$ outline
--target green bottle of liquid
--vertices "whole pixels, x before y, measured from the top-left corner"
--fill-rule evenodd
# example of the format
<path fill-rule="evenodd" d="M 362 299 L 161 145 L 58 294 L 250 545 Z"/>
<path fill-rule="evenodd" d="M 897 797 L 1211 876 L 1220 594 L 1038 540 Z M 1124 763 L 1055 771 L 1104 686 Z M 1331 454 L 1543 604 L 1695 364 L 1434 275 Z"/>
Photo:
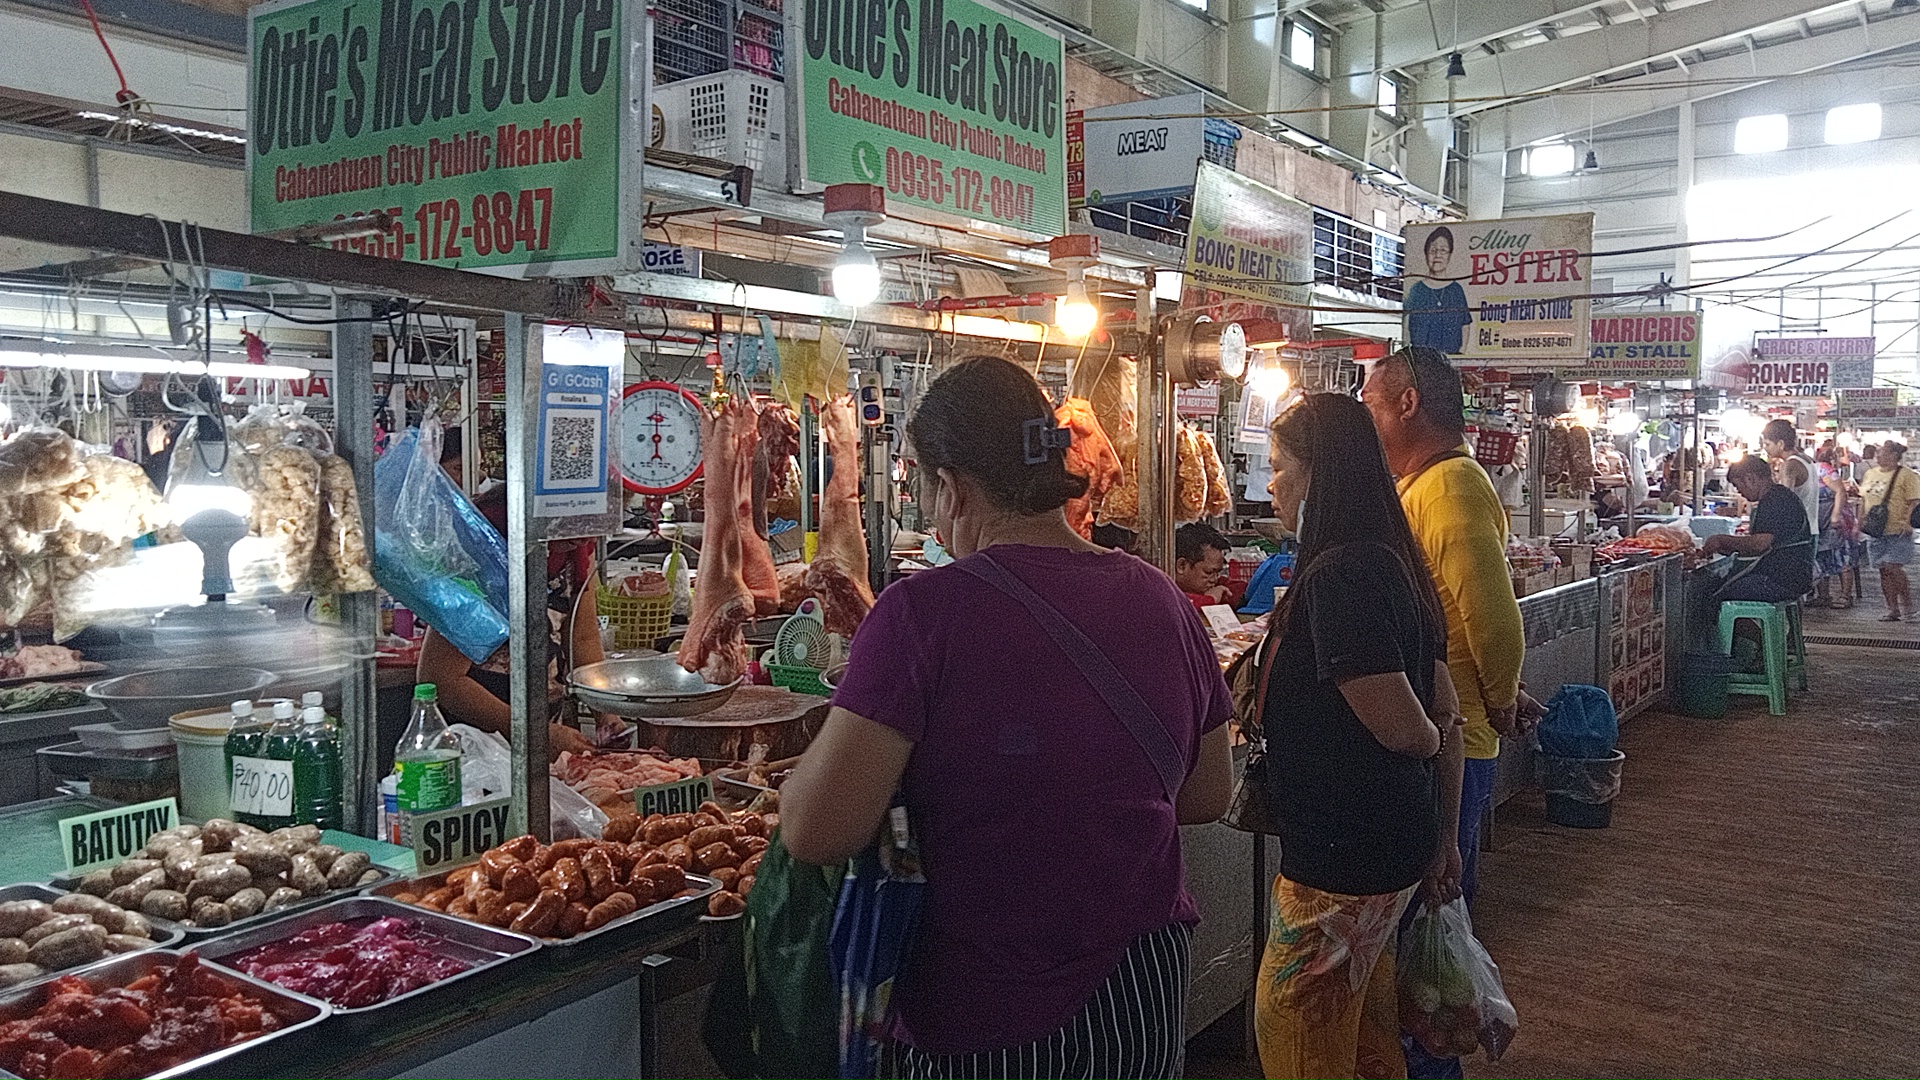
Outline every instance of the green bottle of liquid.
<path fill-rule="evenodd" d="M 325 829 L 342 828 L 342 773 L 339 741 L 322 708 L 316 704 L 303 709 L 293 749 L 295 817 L 297 824 L 313 824 Z"/>
<path fill-rule="evenodd" d="M 280 699 L 273 706 L 273 722 L 266 735 L 263 757 L 277 766 L 265 772 L 264 792 L 258 812 L 262 820 L 260 827 L 269 831 L 297 825 L 297 796 L 294 789 L 296 745 L 300 727 L 294 702 Z"/>
<path fill-rule="evenodd" d="M 230 792 L 229 808 L 233 818 L 241 823 L 258 826 L 259 821 L 256 815 L 232 809 L 234 803 L 232 787 L 235 775 L 235 758 L 259 758 L 263 756 L 265 737 L 271 724 L 257 715 L 254 703 L 248 699 L 231 703 L 232 720 L 226 742 L 225 753 Z"/>
<path fill-rule="evenodd" d="M 398 785 L 398 814 L 402 844 L 412 844 L 412 815 L 456 807 L 462 803 L 461 766 L 461 749 L 458 737 L 450 731 L 437 705 L 437 687 L 432 684 L 419 684 L 415 691 L 411 718 L 396 747 L 395 769 Z"/>

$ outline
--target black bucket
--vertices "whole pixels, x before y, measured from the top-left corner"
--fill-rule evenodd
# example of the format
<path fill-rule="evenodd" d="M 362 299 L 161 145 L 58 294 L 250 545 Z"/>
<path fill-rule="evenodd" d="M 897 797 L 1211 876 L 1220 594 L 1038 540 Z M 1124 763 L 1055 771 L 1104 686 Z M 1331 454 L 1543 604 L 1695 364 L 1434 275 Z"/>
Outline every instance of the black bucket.
<path fill-rule="evenodd" d="M 1611 824 L 1611 804 L 1618 795 L 1625 754 L 1615 749 L 1610 756 L 1602 758 L 1571 758 L 1542 755 L 1547 818 L 1551 823 L 1574 828 L 1604 828 Z"/>
<path fill-rule="evenodd" d="M 1688 652 L 1684 657 L 1676 680 L 1679 710 L 1689 717 L 1715 719 L 1726 717 L 1728 707 L 1730 675 L 1735 671 L 1736 662 L 1730 657 L 1716 653 Z"/>

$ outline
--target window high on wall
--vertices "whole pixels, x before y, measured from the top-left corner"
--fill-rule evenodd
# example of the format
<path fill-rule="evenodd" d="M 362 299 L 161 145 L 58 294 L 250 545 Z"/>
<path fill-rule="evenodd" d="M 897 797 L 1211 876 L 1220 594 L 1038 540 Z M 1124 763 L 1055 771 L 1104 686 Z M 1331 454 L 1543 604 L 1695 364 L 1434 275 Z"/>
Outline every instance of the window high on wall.
<path fill-rule="evenodd" d="M 1825 122 L 1824 141 L 1829 144 L 1838 145 L 1872 141 L 1880 137 L 1882 126 L 1882 110 L 1878 103 L 1862 103 L 1834 107 L 1827 112 Z"/>
<path fill-rule="evenodd" d="M 1754 154 L 1774 152 L 1785 148 L 1788 141 L 1789 129 L 1787 117 L 1783 114 L 1764 114 L 1741 118 L 1735 126 L 1734 149 L 1737 154 Z"/>
<path fill-rule="evenodd" d="M 1379 111 L 1390 116 L 1398 116 L 1398 85 L 1392 78 L 1382 76 L 1377 79 L 1376 106 Z"/>
<path fill-rule="evenodd" d="M 1295 66 L 1311 72 L 1317 72 L 1317 50 L 1318 36 L 1313 27 L 1301 21 L 1296 20 L 1287 23 L 1286 44 L 1286 56 L 1289 62 Z"/>

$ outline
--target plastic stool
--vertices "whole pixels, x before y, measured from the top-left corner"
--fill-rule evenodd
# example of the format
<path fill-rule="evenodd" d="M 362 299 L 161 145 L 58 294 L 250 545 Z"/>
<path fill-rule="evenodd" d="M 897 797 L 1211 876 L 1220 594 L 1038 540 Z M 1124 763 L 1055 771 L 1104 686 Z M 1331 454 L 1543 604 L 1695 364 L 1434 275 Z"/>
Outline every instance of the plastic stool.
<path fill-rule="evenodd" d="M 1801 691 L 1809 691 L 1808 660 L 1804 631 L 1804 608 L 1801 599 L 1788 602 L 1787 673 L 1795 688 Z"/>
<path fill-rule="evenodd" d="M 1770 714 L 1777 716 L 1785 715 L 1789 668 L 1788 645 L 1788 607 L 1787 602 L 1723 601 L 1720 608 L 1719 633 L 1721 651 L 1731 657 L 1736 623 L 1742 619 L 1755 620 L 1761 625 L 1765 673 L 1760 675 L 1737 672 L 1729 676 L 1728 694 L 1754 694 L 1767 696 Z"/>

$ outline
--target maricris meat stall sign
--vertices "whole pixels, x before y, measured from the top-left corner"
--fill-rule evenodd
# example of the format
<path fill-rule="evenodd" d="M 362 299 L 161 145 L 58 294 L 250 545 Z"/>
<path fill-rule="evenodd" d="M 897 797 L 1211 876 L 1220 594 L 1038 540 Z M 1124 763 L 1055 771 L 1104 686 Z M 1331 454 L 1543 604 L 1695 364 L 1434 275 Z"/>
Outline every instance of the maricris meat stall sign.
<path fill-rule="evenodd" d="M 1066 186 L 1063 44 L 1059 37 L 975 0 L 788 0 L 802 6 L 803 49 L 797 50 L 804 104 L 801 110 L 805 179 L 810 186 L 855 182 L 885 186 L 890 203 L 916 205 L 1050 236 L 1065 232 Z"/>
<path fill-rule="evenodd" d="M 251 15 L 249 179 L 253 230 L 267 232 L 337 220 L 353 214 L 386 211 L 395 219 L 388 233 L 340 240 L 335 246 L 367 254 L 472 269 L 590 273 L 624 269 L 640 249 L 624 232 L 619 178 L 625 147 L 637 145 L 624 95 L 639 9 L 633 0 L 285 0 L 254 8 Z"/>

